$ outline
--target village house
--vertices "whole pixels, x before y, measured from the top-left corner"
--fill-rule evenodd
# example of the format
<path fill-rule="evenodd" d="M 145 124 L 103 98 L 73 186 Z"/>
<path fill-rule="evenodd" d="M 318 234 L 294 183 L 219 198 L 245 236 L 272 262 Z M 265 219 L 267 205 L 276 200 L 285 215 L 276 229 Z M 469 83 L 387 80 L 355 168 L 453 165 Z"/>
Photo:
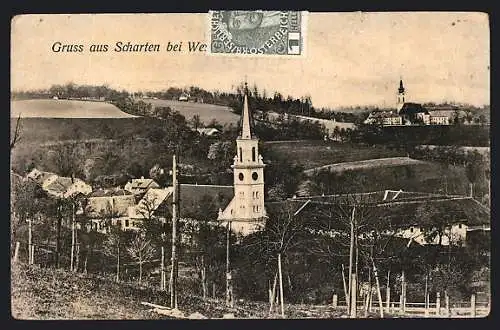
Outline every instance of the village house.
<path fill-rule="evenodd" d="M 50 172 L 46 172 L 38 170 L 36 168 L 27 174 L 27 178 L 32 180 L 42 187 L 42 189 L 52 196 L 59 198 L 67 198 L 78 194 L 89 195 L 92 191 L 92 187 L 80 179 L 76 178 L 62 177 Z"/>
<path fill-rule="evenodd" d="M 128 208 L 135 205 L 136 203 L 134 194 L 124 189 L 114 188 L 116 189 L 102 189 L 92 192 L 88 197 L 88 202 L 85 211 L 86 215 L 90 220 L 87 230 L 95 230 L 99 232 L 105 233 L 110 225 L 118 226 L 123 229 L 127 229 L 129 220 L 128 215 Z M 83 210 L 79 210 L 78 214 L 83 215 Z"/>
<path fill-rule="evenodd" d="M 153 188 L 160 188 L 160 185 L 157 183 L 152 179 L 142 177 L 139 179 L 132 179 L 128 182 L 125 184 L 124 189 L 134 194 L 138 195 L 146 193 L 147 190 Z"/>
<path fill-rule="evenodd" d="M 457 107 L 453 106 L 424 106 L 420 103 L 408 102 L 406 100 L 406 90 L 401 79 L 398 91 L 396 107 L 396 112 L 392 111 L 372 111 L 364 122 L 366 124 L 380 124 L 384 126 L 411 125 L 450 125 L 452 122 L 452 118 L 458 114 L 462 117 L 466 116 L 464 111 L 459 111 Z"/>
<path fill-rule="evenodd" d="M 220 131 L 218 129 L 214 128 L 198 128 L 197 131 L 200 135 L 205 135 L 209 137 L 215 137 L 219 135 L 220 133 Z"/>

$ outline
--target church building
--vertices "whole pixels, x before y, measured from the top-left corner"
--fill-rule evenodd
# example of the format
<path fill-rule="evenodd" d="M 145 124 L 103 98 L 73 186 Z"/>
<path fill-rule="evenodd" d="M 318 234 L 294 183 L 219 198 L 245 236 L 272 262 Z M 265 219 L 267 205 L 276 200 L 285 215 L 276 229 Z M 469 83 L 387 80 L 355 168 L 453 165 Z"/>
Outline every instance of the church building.
<path fill-rule="evenodd" d="M 263 228 L 267 217 L 264 202 L 264 169 L 265 165 L 258 149 L 258 138 L 254 135 L 253 128 L 253 119 L 248 104 L 248 90 L 246 82 L 245 89 L 243 110 L 241 120 L 241 132 L 237 138 L 236 142 L 237 146 L 236 154 L 233 165 L 234 197 L 224 210 L 220 209 L 218 219 L 224 225 L 229 224 L 230 228 L 238 234 L 247 235 L 259 230 Z"/>

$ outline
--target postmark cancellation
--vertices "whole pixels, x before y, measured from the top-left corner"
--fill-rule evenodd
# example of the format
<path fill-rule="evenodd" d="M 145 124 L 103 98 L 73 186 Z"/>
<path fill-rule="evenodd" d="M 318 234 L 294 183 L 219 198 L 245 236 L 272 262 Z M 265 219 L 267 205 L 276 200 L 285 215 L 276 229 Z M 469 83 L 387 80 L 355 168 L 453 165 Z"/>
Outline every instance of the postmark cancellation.
<path fill-rule="evenodd" d="M 209 46 L 209 53 L 214 54 L 227 54 L 256 56 L 260 55 L 289 56 L 299 56 L 304 55 L 305 49 L 305 22 L 306 12 L 298 11 L 267 11 L 258 10 L 254 11 L 209 11 L 210 27 Z"/>

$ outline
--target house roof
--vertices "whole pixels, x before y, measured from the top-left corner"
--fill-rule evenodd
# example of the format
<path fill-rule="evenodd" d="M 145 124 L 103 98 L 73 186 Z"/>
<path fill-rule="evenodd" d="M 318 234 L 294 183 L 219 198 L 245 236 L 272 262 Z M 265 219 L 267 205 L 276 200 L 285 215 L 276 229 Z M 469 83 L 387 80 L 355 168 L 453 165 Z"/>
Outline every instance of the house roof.
<path fill-rule="evenodd" d="M 208 136 L 210 136 L 216 133 L 219 133 L 219 130 L 215 128 L 198 128 L 197 130 L 200 134 L 204 134 Z"/>
<path fill-rule="evenodd" d="M 131 189 L 145 189 L 151 186 L 154 186 L 159 187 L 159 186 L 153 179 L 149 179 L 142 178 L 138 179 L 133 179 L 127 183 L 127 186 Z"/>
<path fill-rule="evenodd" d="M 100 190 L 93 191 L 89 196 L 90 198 L 95 197 L 109 197 L 116 196 L 133 195 L 132 193 L 126 190 L 122 189 L 98 189 Z"/>
<path fill-rule="evenodd" d="M 57 178 L 45 187 L 45 190 L 50 194 L 58 195 L 60 194 L 64 194 L 68 189 L 70 187 L 73 185 L 73 181 L 71 178 L 58 176 Z"/>
<path fill-rule="evenodd" d="M 116 195 L 106 194 L 102 194 L 102 196 L 93 196 L 89 197 L 88 202 L 87 211 L 90 217 L 94 218 L 102 216 L 102 212 L 111 212 L 116 217 L 122 217 L 127 215 L 129 207 L 135 206 L 135 198 L 133 194 L 129 193 L 130 194 Z"/>
<path fill-rule="evenodd" d="M 424 113 L 428 114 L 428 110 L 418 103 L 415 103 L 405 102 L 399 112 L 400 115 L 414 115 L 418 113 Z"/>
<path fill-rule="evenodd" d="M 402 227 L 420 224 L 435 217 L 449 217 L 451 222 L 461 222 L 469 225 L 490 225 L 490 210 L 470 197 L 461 196 L 432 194 L 416 192 L 380 191 L 377 192 L 337 195 L 303 197 L 291 199 L 283 202 L 277 202 L 267 203 L 268 209 L 281 208 L 288 205 L 294 213 L 307 221 L 309 225 L 314 227 L 319 223 L 329 223 L 333 226 L 339 225 L 339 217 L 349 217 L 354 205 L 358 208 L 358 212 L 369 214 L 369 219 L 382 219 L 388 227 Z"/>
<path fill-rule="evenodd" d="M 431 116 L 432 117 L 449 117 L 449 118 L 453 116 L 455 111 L 451 110 L 430 110 L 429 113 Z"/>
<path fill-rule="evenodd" d="M 56 175 L 55 173 L 42 171 L 35 169 L 34 169 L 26 176 L 29 178 L 35 181 L 37 184 L 42 185 L 48 178 L 53 176 Z"/>

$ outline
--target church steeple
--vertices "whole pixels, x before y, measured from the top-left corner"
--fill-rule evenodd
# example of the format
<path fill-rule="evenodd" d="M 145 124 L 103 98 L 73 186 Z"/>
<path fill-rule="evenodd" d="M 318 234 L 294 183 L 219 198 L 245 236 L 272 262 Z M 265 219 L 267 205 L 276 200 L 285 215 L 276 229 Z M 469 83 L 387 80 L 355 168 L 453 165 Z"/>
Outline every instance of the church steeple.
<path fill-rule="evenodd" d="M 264 224 L 267 217 L 264 202 L 264 169 L 265 165 L 262 157 L 259 152 L 259 141 L 257 137 L 252 134 L 252 119 L 250 109 L 248 103 L 248 90 L 246 82 L 245 85 L 242 117 L 241 118 L 241 133 L 236 140 L 236 154 L 233 165 L 234 197 L 226 208 L 219 213 L 218 220 L 224 223 L 232 223 L 232 230 L 245 235 L 261 229 Z"/>
<path fill-rule="evenodd" d="M 405 102 L 405 90 L 402 79 L 401 77 L 398 90 L 397 102 L 396 107 L 399 112 L 402 108 Z"/>
<path fill-rule="evenodd" d="M 245 82 L 244 99 L 243 111 L 242 118 L 242 126 L 241 139 L 251 139 L 252 137 L 251 117 L 248 105 L 248 89 L 247 82 Z"/>

